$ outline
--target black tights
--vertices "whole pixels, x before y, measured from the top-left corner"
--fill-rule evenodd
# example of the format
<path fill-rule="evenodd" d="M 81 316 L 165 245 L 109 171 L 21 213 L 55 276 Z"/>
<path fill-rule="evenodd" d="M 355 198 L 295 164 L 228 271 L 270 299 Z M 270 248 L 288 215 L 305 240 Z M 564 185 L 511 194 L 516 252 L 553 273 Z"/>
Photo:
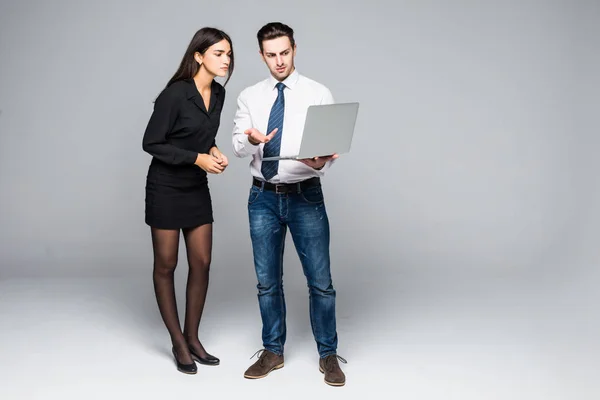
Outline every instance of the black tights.
<path fill-rule="evenodd" d="M 206 357 L 207 353 L 200 342 L 198 336 L 199 325 L 204 307 L 208 287 L 212 245 L 212 224 L 205 224 L 197 227 L 183 230 L 183 234 L 186 246 L 189 269 L 186 290 L 186 301 L 184 329 L 181 331 L 174 286 L 174 273 L 178 260 L 178 252 L 180 231 L 151 228 L 154 259 L 153 281 L 155 293 L 160 313 L 169 333 L 179 361 L 186 364 L 193 363 L 188 346 L 192 348 L 199 356 Z"/>

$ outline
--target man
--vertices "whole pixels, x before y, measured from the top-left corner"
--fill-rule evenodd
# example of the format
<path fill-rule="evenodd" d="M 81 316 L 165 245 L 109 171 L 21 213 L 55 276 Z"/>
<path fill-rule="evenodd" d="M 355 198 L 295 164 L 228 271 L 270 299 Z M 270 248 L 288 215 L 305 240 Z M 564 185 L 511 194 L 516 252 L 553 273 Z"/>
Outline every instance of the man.
<path fill-rule="evenodd" d="M 263 348 L 257 361 L 246 370 L 244 377 L 251 379 L 262 378 L 284 365 L 284 346 L 286 338 L 286 310 L 283 289 L 283 255 L 286 233 L 289 228 L 309 286 L 310 308 L 310 320 L 319 355 L 319 369 L 324 375 L 325 382 L 333 386 L 344 386 L 345 376 L 337 361 L 346 361 L 337 355 L 337 339 L 335 309 L 335 292 L 330 274 L 329 225 L 320 180 L 338 154 L 301 160 L 262 161 L 263 157 L 290 154 L 299 151 L 304 120 L 309 105 L 334 103 L 331 92 L 324 86 L 298 73 L 294 65 L 296 47 L 292 28 L 278 22 L 267 24 L 259 30 L 257 37 L 261 56 L 270 71 L 270 77 L 242 91 L 238 98 L 238 107 L 234 121 L 233 144 L 234 154 L 238 157 L 252 156 L 250 168 L 253 179 L 248 201 L 249 222 L 257 280 L 258 298 L 263 327 L 262 332 Z"/>

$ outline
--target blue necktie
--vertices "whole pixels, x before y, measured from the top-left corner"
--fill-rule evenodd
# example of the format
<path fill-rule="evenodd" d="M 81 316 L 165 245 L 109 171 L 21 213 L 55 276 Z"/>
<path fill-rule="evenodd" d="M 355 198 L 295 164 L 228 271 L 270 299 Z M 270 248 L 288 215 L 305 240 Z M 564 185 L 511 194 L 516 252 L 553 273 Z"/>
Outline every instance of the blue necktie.
<path fill-rule="evenodd" d="M 278 96 L 272 107 L 269 118 L 267 131 L 267 135 L 277 128 L 278 130 L 273 138 L 263 146 L 263 157 L 279 156 L 280 152 L 280 148 L 283 129 L 284 111 L 285 100 L 283 91 L 285 87 L 284 83 L 279 82 L 276 86 L 278 90 Z M 263 161 L 261 167 L 261 172 L 265 180 L 269 180 L 277 174 L 279 162 L 278 160 L 272 160 L 270 161 Z"/>

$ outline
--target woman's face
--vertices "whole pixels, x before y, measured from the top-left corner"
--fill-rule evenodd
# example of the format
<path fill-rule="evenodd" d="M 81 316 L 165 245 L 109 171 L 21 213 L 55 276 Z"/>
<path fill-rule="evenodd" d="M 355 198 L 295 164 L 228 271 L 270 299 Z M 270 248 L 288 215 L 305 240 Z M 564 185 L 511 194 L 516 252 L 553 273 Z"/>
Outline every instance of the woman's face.
<path fill-rule="evenodd" d="M 196 61 L 203 65 L 210 74 L 216 76 L 223 77 L 227 75 L 229 68 L 231 53 L 231 46 L 227 40 L 223 39 L 223 40 L 213 45 L 207 49 L 203 55 L 197 52 L 195 54 Z"/>

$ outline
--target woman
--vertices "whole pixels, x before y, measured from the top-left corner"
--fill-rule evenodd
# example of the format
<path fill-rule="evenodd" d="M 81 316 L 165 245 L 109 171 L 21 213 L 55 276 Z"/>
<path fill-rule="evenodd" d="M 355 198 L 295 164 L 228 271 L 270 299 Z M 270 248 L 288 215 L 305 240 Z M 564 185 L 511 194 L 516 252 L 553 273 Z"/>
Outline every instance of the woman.
<path fill-rule="evenodd" d="M 195 33 L 177 71 L 157 98 L 143 138 L 143 150 L 153 156 L 146 179 L 145 222 L 150 226 L 154 257 L 153 282 L 159 310 L 170 335 L 172 343 L 172 350 L 178 370 L 185 373 L 194 374 L 198 371 L 194 361 L 209 365 L 219 365 L 219 359 L 207 353 L 198 338 L 198 331 L 208 286 L 212 247 L 212 231 L 213 215 L 207 177 L 207 173 L 221 174 L 228 165 L 228 158 L 217 148 L 215 140 L 225 97 L 225 88 L 213 79 L 228 75 L 225 85 L 233 73 L 234 60 L 231 40 L 227 34 L 215 28 L 204 28 Z M 180 326 L 174 287 L 174 273 L 178 259 L 180 229 L 183 233 L 189 267 L 186 295 L 185 321 L 183 332 Z"/>

